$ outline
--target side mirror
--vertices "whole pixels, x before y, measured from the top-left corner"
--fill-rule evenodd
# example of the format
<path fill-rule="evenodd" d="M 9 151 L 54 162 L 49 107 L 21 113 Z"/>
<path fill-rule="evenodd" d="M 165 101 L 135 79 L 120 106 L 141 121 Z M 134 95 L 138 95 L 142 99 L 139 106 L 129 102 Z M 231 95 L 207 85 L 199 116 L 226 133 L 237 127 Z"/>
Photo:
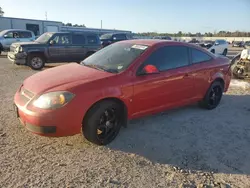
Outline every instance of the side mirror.
<path fill-rule="evenodd" d="M 215 46 L 218 46 L 220 44 L 217 42 L 216 41 Z"/>
<path fill-rule="evenodd" d="M 139 75 L 144 75 L 155 74 L 159 74 L 160 73 L 156 66 L 152 65 L 146 65 L 139 73 Z"/>
<path fill-rule="evenodd" d="M 56 44 L 55 43 L 55 41 L 54 40 L 50 40 L 49 44 L 52 45 Z"/>

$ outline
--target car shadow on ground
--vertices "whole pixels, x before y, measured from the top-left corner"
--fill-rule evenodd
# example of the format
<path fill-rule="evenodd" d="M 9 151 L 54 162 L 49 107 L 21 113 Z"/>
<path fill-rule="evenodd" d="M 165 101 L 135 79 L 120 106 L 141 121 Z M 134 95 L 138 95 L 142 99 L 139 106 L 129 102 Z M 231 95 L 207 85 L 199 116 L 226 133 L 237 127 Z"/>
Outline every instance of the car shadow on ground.
<path fill-rule="evenodd" d="M 236 174 L 250 174 L 250 95 L 242 95 L 238 96 L 224 95 L 220 105 L 215 110 L 204 110 L 195 105 L 169 111 L 163 113 L 140 119 L 130 121 L 128 128 L 122 129 L 116 140 L 107 146 L 111 149 L 131 153 L 145 157 L 151 161 L 176 166 L 188 170 L 198 170 L 221 173 Z"/>

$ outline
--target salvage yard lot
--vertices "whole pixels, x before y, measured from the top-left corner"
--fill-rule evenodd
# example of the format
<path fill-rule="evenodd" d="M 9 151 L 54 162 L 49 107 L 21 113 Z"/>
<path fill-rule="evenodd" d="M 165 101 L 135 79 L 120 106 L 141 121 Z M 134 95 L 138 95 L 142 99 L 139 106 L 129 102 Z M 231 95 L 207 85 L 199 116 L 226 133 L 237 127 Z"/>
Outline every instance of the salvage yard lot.
<path fill-rule="evenodd" d="M 213 185 L 213 187 L 250 187 L 250 86 L 248 82 L 233 80 L 229 90 L 223 97 L 221 104 L 214 110 L 209 111 L 201 109 L 194 105 L 158 114 L 148 117 L 130 121 L 128 127 L 121 130 L 119 136 L 108 146 L 102 147 L 93 145 L 83 139 L 81 135 L 59 138 L 50 138 L 33 135 L 21 126 L 15 115 L 13 108 L 13 97 L 17 89 L 25 78 L 37 72 L 23 66 L 12 65 L 5 56 L 0 56 L 0 102 L 1 106 L 0 121 L 0 187 L 132 187 L 178 187 L 182 184 L 184 188 L 204 185 Z M 45 68 L 56 66 L 59 64 L 54 64 Z"/>

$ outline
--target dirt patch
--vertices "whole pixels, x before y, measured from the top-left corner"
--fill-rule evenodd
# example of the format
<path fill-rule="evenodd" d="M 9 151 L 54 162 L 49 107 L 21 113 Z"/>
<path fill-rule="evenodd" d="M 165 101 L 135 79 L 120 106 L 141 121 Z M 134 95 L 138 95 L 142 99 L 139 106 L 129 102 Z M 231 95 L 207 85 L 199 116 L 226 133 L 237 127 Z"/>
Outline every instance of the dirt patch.
<path fill-rule="evenodd" d="M 16 90 L 25 78 L 37 72 L 23 66 L 15 66 L 4 59 L 0 59 L 0 102 L 1 106 L 0 121 L 0 187 L 122 187 L 134 187 L 138 188 L 157 187 L 245 187 L 250 187 L 250 117 L 250 91 L 246 83 L 237 84 L 237 82 L 233 81 L 228 92 L 224 95 L 220 106 L 214 110 L 208 111 L 199 108 L 195 105 L 165 112 L 152 116 L 135 120 L 129 122 L 128 128 L 123 128 L 117 138 L 109 145 L 105 147 L 99 147 L 91 144 L 83 139 L 81 135 L 62 138 L 49 138 L 33 135 L 21 126 L 16 118 L 12 107 L 13 97 Z"/>

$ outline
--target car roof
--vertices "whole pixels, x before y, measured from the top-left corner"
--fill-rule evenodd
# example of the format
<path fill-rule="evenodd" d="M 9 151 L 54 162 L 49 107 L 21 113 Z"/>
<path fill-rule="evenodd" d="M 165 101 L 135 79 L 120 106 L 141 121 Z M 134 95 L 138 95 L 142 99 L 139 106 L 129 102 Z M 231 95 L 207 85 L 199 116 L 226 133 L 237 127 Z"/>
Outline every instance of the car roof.
<path fill-rule="evenodd" d="M 69 31 L 67 32 L 48 32 L 46 33 L 57 34 L 79 34 L 94 35 L 99 35 L 93 32 L 85 31 Z"/>
<path fill-rule="evenodd" d="M 33 31 L 22 29 L 8 29 L 3 31 L 9 32 L 7 31 L 26 31 L 31 32 Z"/>
<path fill-rule="evenodd" d="M 178 44 L 189 45 L 189 44 L 184 42 L 170 41 L 158 39 L 134 39 L 132 40 L 125 40 L 120 42 L 120 43 L 124 43 L 137 44 L 149 46 L 154 46 L 160 44 Z"/>

